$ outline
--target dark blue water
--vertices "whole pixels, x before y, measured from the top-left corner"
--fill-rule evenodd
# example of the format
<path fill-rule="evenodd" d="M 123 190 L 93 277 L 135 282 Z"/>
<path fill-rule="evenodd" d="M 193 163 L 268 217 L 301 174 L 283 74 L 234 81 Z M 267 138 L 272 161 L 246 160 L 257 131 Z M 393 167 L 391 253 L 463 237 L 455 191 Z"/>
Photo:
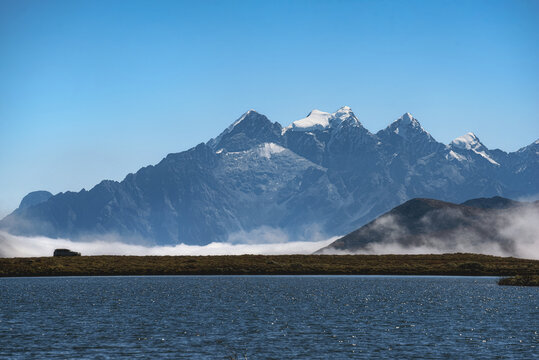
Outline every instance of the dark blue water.
<path fill-rule="evenodd" d="M 57 359 L 75 358 L 102 359 L 115 358 L 280 359 L 419 358 L 491 359 L 496 358 L 537 358 L 539 353 L 539 288 L 499 287 L 495 278 L 440 277 L 314 276 L 274 277 L 240 276 L 193 277 L 171 276 L 167 277 L 114 277 L 0 278 L 0 358 Z"/>

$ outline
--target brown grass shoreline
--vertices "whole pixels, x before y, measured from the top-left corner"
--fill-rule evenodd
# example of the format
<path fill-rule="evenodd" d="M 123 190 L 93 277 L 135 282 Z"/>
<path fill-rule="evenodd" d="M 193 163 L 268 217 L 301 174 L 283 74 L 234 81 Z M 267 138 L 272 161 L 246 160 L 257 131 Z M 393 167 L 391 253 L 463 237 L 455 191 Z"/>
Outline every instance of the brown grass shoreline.
<path fill-rule="evenodd" d="M 499 286 L 500 285 L 515 286 L 539 286 L 539 275 L 518 275 L 511 277 L 507 278 L 503 278 L 498 281 Z"/>
<path fill-rule="evenodd" d="M 0 258 L 0 277 L 57 276 L 106 276 L 129 275 L 445 275 L 490 276 L 539 275 L 539 260 L 534 260 L 473 254 L 461 254 L 425 255 L 248 255 L 226 256 L 98 256 L 19 258 Z"/>

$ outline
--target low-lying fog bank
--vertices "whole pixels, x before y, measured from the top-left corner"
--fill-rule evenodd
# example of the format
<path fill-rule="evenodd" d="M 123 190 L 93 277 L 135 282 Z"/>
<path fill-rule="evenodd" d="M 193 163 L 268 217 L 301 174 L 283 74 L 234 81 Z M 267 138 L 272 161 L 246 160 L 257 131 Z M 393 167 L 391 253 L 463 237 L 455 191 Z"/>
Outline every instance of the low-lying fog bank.
<path fill-rule="evenodd" d="M 44 237 L 32 237 L 16 236 L 0 231 L 0 257 L 32 257 L 51 256 L 56 248 L 67 248 L 79 252 L 83 255 L 210 255 L 231 255 L 254 254 L 274 255 L 295 254 L 310 254 L 334 241 L 337 237 L 319 241 L 300 241 L 282 242 L 252 243 L 218 242 L 214 242 L 204 246 L 189 245 L 181 244 L 173 246 L 149 246 L 124 243 L 118 240 L 103 239 L 94 241 L 76 242 L 66 239 L 55 239 Z"/>

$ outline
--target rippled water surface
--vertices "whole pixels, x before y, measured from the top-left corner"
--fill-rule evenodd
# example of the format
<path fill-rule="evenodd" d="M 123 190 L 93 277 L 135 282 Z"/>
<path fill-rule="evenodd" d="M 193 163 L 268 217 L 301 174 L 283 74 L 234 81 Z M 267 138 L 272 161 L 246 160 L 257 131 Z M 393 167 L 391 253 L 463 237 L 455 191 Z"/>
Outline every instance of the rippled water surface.
<path fill-rule="evenodd" d="M 281 359 L 414 358 L 519 358 L 526 359 L 537 358 L 539 353 L 539 288 L 499 287 L 494 278 L 439 277 L 337 276 L 223 276 L 199 277 L 169 276 L 165 277 L 69 277 L 47 278 L 0 278 L 0 358 L 64 359 L 69 358 L 105 359 L 110 358 Z"/>

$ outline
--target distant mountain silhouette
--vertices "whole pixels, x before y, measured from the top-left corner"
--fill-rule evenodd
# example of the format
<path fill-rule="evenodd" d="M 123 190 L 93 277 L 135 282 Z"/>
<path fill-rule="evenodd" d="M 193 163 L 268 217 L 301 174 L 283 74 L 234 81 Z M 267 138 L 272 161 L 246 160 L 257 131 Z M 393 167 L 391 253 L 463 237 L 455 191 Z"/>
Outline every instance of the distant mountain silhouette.
<path fill-rule="evenodd" d="M 285 128 L 253 110 L 248 111 L 215 138 L 186 151 L 169 155 L 156 165 L 145 167 L 120 182 L 104 180 L 89 191 L 60 193 L 47 199 L 25 201 L 24 205 L 0 221 L 0 228 L 14 234 L 70 238 L 75 240 L 98 235 L 120 236 L 123 240 L 142 239 L 158 244 L 204 244 L 226 240 L 231 233 L 246 232 L 262 227 L 275 228 L 288 234 L 291 239 L 310 239 L 314 232 L 325 237 L 349 232 L 408 199 L 422 197 L 458 202 L 472 198 L 498 196 L 514 198 L 539 194 L 539 141 L 512 153 L 488 149 L 471 132 L 446 145 L 437 142 L 412 115 L 407 113 L 376 134 L 369 132 L 347 106 L 333 113 L 314 110 L 306 118 L 295 121 Z"/>
<path fill-rule="evenodd" d="M 532 215 L 539 215 L 539 201 L 532 203 L 525 203 L 499 197 L 493 197 L 468 200 L 462 204 L 457 204 L 431 199 L 418 198 L 410 200 L 386 213 L 369 223 L 339 239 L 316 253 L 322 254 L 339 253 L 345 252 L 358 253 L 371 249 L 373 245 L 398 245 L 412 250 L 425 246 L 441 249 L 457 249 L 461 245 L 479 246 L 483 244 L 498 245 L 504 252 L 513 253 L 518 241 L 526 239 L 519 239 L 506 231 L 505 227 L 526 211 L 533 211 Z"/>

